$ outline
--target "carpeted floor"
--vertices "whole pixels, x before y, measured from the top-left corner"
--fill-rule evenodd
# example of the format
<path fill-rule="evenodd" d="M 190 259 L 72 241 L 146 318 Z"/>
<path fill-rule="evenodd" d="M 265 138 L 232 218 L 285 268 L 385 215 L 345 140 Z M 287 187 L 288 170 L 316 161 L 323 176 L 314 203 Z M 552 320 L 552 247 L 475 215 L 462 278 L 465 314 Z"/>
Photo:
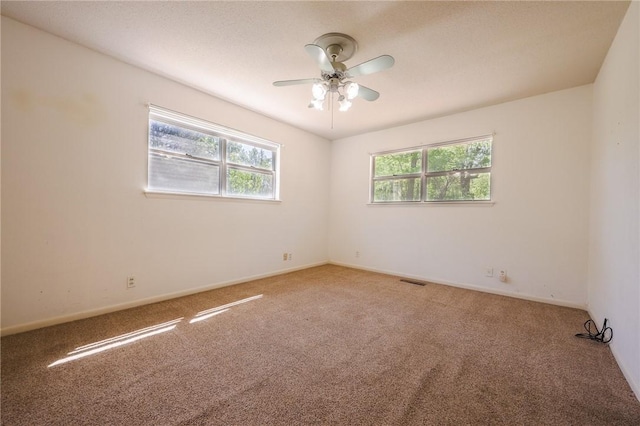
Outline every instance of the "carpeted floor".
<path fill-rule="evenodd" d="M 396 277 L 328 265 L 75 322 L 1 338 L 2 425 L 282 425 L 305 424 L 394 425 L 426 424 L 557 425 L 640 425 L 640 404 L 624 379 L 607 346 L 574 337 L 589 316 L 583 311 L 432 284 L 420 286 L 402 282 Z"/>

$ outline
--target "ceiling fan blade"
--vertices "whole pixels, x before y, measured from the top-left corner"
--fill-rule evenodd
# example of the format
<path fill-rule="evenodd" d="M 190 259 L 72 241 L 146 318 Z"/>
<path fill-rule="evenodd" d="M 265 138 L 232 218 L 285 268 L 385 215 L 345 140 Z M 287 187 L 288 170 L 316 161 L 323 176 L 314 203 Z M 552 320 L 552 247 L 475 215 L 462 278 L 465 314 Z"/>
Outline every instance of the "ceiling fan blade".
<path fill-rule="evenodd" d="M 330 59 L 325 52 L 323 48 L 317 45 L 312 44 L 308 44 L 305 46 L 305 50 L 317 64 L 321 70 L 328 73 L 332 73 L 335 71 Z"/>
<path fill-rule="evenodd" d="M 379 98 L 380 94 L 376 91 L 367 87 L 360 85 L 359 84 L 358 96 L 368 101 L 374 101 Z"/>
<path fill-rule="evenodd" d="M 311 78 L 309 79 L 301 79 L 291 80 L 277 81 L 273 82 L 273 85 L 278 87 L 285 86 L 304 84 L 310 84 L 319 81 L 319 79 L 315 78 Z"/>
<path fill-rule="evenodd" d="M 345 72 L 349 77 L 353 77 L 375 73 L 392 67 L 394 65 L 395 61 L 393 57 L 389 55 L 383 55 L 365 62 L 350 68 Z"/>

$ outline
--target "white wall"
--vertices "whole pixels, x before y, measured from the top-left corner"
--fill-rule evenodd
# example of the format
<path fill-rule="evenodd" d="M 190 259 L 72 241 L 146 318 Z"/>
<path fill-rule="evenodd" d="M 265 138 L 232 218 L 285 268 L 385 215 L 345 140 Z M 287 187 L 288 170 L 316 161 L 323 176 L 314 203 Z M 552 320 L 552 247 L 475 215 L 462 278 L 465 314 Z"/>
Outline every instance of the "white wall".
<path fill-rule="evenodd" d="M 586 278 L 588 215 L 588 178 L 592 87 L 590 85 L 345 139 L 333 142 L 329 258 L 334 262 L 494 292 L 573 306 L 586 306 Z M 494 133 L 492 181 L 494 206 L 447 205 L 398 206 L 386 205 L 368 205 L 370 153 Z M 485 277 L 485 267 L 508 270 L 509 283 L 501 283 L 495 273 L 493 278 Z"/>
<path fill-rule="evenodd" d="M 611 344 L 614 355 L 636 394 L 640 397 L 640 159 L 640 109 L 639 105 L 640 21 L 639 2 L 632 2 L 594 84 L 593 135 L 591 170 L 591 217 L 590 226 L 588 283 L 589 311 L 600 327 L 606 317 L 615 334 Z"/>
<path fill-rule="evenodd" d="M 2 16 L 2 331 L 13 332 L 193 290 L 327 262 L 329 141 L 301 131 L 35 29 Z M 177 198 L 147 198 L 144 194 L 147 170 L 147 102 L 159 105 L 284 144 L 281 154 L 281 203 Z M 125 284 L 127 275 L 135 275 L 138 287 L 127 291 Z M 283 263 L 282 252 L 293 253 L 293 260 Z"/>

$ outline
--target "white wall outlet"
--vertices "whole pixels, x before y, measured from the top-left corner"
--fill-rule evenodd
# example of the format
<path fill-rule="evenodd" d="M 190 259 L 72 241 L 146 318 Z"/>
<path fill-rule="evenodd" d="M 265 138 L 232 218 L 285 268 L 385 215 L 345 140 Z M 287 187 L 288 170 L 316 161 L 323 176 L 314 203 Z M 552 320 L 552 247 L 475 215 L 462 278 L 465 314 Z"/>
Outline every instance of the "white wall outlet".
<path fill-rule="evenodd" d="M 506 270 L 500 270 L 499 275 L 499 280 L 502 282 L 507 282 L 508 279 L 507 272 Z"/>
<path fill-rule="evenodd" d="M 494 271 L 492 267 L 487 267 L 485 270 L 485 276 L 488 277 L 493 277 Z"/>
<path fill-rule="evenodd" d="M 128 276 L 127 279 L 127 285 L 126 283 L 127 289 L 135 288 L 136 284 L 135 276 Z"/>
<path fill-rule="evenodd" d="M 291 261 L 292 259 L 292 253 L 289 253 L 288 256 L 288 260 Z"/>
<path fill-rule="evenodd" d="M 283 261 L 287 261 L 288 259 L 288 253 L 283 253 Z"/>
<path fill-rule="evenodd" d="M 358 258 L 360 258 L 360 251 L 356 251 L 355 253 L 355 257 Z"/>

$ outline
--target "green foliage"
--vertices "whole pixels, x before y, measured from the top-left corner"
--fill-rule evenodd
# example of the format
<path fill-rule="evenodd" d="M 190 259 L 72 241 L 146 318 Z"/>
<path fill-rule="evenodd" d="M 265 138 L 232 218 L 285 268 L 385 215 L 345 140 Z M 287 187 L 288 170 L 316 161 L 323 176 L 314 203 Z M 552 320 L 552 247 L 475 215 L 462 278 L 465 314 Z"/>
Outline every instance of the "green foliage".
<path fill-rule="evenodd" d="M 233 141 L 227 141 L 227 160 L 232 163 L 247 166 L 260 168 L 269 170 L 273 170 L 274 151 L 273 151 L 242 143 Z"/>
<path fill-rule="evenodd" d="M 465 171 L 453 174 L 427 178 L 427 201 L 451 201 L 474 200 L 490 200 L 490 184 L 489 173 L 474 174 Z"/>
<path fill-rule="evenodd" d="M 421 173 L 422 165 L 422 150 L 416 151 L 398 153 L 381 155 L 374 157 L 375 165 L 375 177 L 388 176 L 397 176 L 416 173 Z"/>
<path fill-rule="evenodd" d="M 269 174 L 240 170 L 229 167 L 227 175 L 227 192 L 231 195 L 239 195 L 263 197 L 268 197 L 273 195 L 273 175 Z M 227 141 L 227 162 L 259 169 L 273 170 L 274 166 L 274 152 L 270 150 L 234 141 Z"/>
<path fill-rule="evenodd" d="M 490 172 L 480 173 L 477 169 L 491 167 L 492 140 L 488 139 L 467 143 L 463 143 L 426 148 L 427 152 L 426 183 L 426 201 L 490 200 Z M 422 150 L 388 154 L 374 156 L 375 178 L 395 177 L 422 172 Z M 374 201 L 419 201 L 421 197 L 420 178 L 396 179 L 379 179 L 374 182 Z"/>
<path fill-rule="evenodd" d="M 488 167 L 491 167 L 491 142 L 487 140 L 470 143 L 451 145 L 446 145 L 427 149 L 427 172 L 435 172 L 459 170 Z"/>
<path fill-rule="evenodd" d="M 427 200 L 437 201 L 454 200 L 490 200 L 490 181 L 488 173 L 474 173 L 470 170 L 491 166 L 491 140 L 485 140 L 476 142 L 441 146 L 428 149 L 427 154 L 427 173 L 450 172 L 439 176 L 427 177 Z"/>
<path fill-rule="evenodd" d="M 374 185 L 374 201 L 378 202 L 401 201 L 420 201 L 421 195 L 421 182 L 420 178 L 409 178 L 407 179 L 393 179 L 376 181 Z"/>
<path fill-rule="evenodd" d="M 256 173 L 230 168 L 227 173 L 227 193 L 231 195 L 239 195 L 265 197 L 270 197 L 273 193 L 273 175 L 261 173 Z"/>

